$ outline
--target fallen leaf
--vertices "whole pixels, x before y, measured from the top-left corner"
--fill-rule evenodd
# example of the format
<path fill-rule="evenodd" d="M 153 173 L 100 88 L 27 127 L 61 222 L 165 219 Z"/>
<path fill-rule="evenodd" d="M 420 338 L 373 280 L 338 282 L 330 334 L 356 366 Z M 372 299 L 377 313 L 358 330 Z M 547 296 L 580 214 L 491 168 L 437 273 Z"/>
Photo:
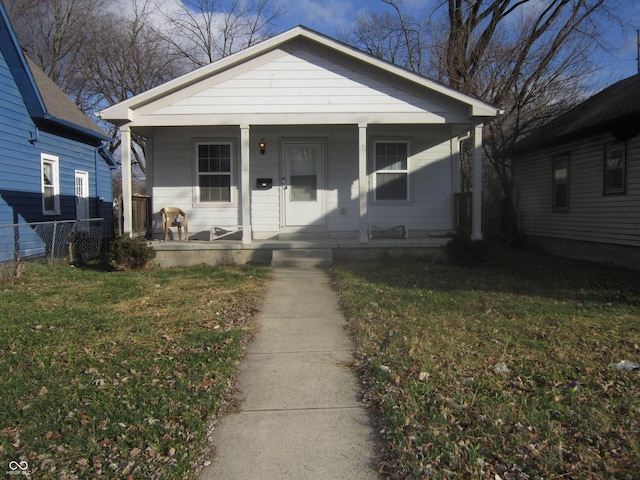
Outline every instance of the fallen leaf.
<path fill-rule="evenodd" d="M 142 451 L 140 448 L 136 447 L 135 447 L 129 452 L 129 456 L 133 457 L 134 458 L 138 457 Z"/>

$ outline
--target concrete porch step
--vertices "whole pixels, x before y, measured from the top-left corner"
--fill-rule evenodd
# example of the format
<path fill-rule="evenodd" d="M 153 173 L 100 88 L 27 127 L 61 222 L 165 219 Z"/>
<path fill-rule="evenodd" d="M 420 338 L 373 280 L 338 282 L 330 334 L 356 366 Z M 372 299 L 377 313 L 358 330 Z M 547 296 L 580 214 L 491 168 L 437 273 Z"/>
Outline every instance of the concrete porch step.
<path fill-rule="evenodd" d="M 327 267 L 332 265 L 333 262 L 332 249 L 273 249 L 271 267 Z"/>

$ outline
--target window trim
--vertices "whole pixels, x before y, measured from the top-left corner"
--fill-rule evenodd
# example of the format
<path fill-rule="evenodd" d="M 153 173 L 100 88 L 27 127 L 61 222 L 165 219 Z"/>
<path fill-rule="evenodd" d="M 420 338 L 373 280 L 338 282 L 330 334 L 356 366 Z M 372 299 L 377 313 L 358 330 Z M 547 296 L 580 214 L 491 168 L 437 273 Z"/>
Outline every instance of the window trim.
<path fill-rule="evenodd" d="M 61 215 L 60 202 L 60 185 L 59 162 L 59 157 L 41 152 L 41 165 L 40 176 L 42 200 L 42 214 L 46 216 Z M 44 176 L 45 163 L 51 165 L 53 178 L 52 181 L 52 185 L 45 185 Z M 53 209 L 46 209 L 46 202 L 45 191 L 47 187 L 51 188 L 53 195 L 53 200 L 54 204 Z"/>
<path fill-rule="evenodd" d="M 624 141 L 612 141 L 605 144 L 604 148 L 603 169 L 603 195 L 609 195 L 626 194 L 628 150 L 628 142 Z M 614 188 L 607 188 L 607 173 L 615 169 L 609 169 L 607 160 L 609 149 L 614 146 L 622 146 L 623 160 L 621 168 L 622 172 L 622 186 Z"/>
<path fill-rule="evenodd" d="M 379 138 L 372 141 L 371 169 L 372 183 L 371 201 L 377 205 L 406 205 L 411 204 L 412 195 L 411 180 L 411 143 L 409 139 L 395 138 Z M 376 152 L 378 144 L 405 144 L 407 148 L 406 169 L 398 170 L 378 170 Z M 406 176 L 406 198 L 402 199 L 377 199 L 377 182 L 378 174 L 383 174 L 385 173 L 404 173 Z"/>
<path fill-rule="evenodd" d="M 570 173 L 570 156 L 568 152 L 554 156 L 552 159 L 552 210 L 558 212 L 565 212 L 569 211 Z M 566 205 L 558 206 L 556 203 L 556 185 L 557 187 L 556 177 L 557 163 L 561 161 L 566 162 L 566 181 L 560 184 L 565 184 L 566 196 Z"/>
<path fill-rule="evenodd" d="M 235 206 L 237 199 L 237 195 L 235 191 L 236 163 L 235 154 L 236 156 L 236 140 L 228 138 L 220 139 L 198 139 L 193 141 L 194 149 L 194 173 L 193 202 L 194 206 L 207 207 L 218 207 Z M 202 145 L 230 145 L 230 170 L 228 174 L 230 179 L 229 182 L 229 201 L 201 201 L 200 183 L 199 180 L 201 174 L 199 168 L 199 147 Z"/>

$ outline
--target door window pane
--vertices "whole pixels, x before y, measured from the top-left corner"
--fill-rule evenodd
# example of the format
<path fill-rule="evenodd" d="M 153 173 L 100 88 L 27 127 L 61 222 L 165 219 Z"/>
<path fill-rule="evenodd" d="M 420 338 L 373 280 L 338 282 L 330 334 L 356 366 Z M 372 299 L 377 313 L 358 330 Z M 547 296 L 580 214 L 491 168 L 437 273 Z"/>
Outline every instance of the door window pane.
<path fill-rule="evenodd" d="M 291 175 L 291 189 L 290 200 L 293 202 L 317 201 L 317 175 Z"/>
<path fill-rule="evenodd" d="M 290 148 L 290 201 L 295 202 L 304 202 L 317 201 L 317 149 L 313 148 L 297 147 Z"/>

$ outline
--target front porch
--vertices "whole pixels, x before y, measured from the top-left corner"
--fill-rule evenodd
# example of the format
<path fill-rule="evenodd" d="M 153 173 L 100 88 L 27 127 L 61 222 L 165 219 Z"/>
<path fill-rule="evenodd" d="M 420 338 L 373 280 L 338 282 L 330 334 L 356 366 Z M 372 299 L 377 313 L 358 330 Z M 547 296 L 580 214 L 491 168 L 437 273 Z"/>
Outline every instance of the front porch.
<path fill-rule="evenodd" d="M 281 253 L 293 252 L 297 258 L 305 257 L 315 259 L 324 266 L 335 261 L 346 261 L 350 260 L 365 261 L 389 258 L 428 258 L 438 261 L 446 258 L 445 246 L 450 237 L 431 237 L 429 238 L 403 239 L 373 239 L 366 243 L 362 243 L 357 239 L 280 240 L 254 241 L 248 245 L 235 240 L 203 241 L 154 241 L 149 243 L 156 252 L 155 263 L 161 267 L 192 266 L 201 264 L 214 265 L 226 264 L 239 265 L 248 263 L 272 265 L 274 261 L 274 251 Z"/>

